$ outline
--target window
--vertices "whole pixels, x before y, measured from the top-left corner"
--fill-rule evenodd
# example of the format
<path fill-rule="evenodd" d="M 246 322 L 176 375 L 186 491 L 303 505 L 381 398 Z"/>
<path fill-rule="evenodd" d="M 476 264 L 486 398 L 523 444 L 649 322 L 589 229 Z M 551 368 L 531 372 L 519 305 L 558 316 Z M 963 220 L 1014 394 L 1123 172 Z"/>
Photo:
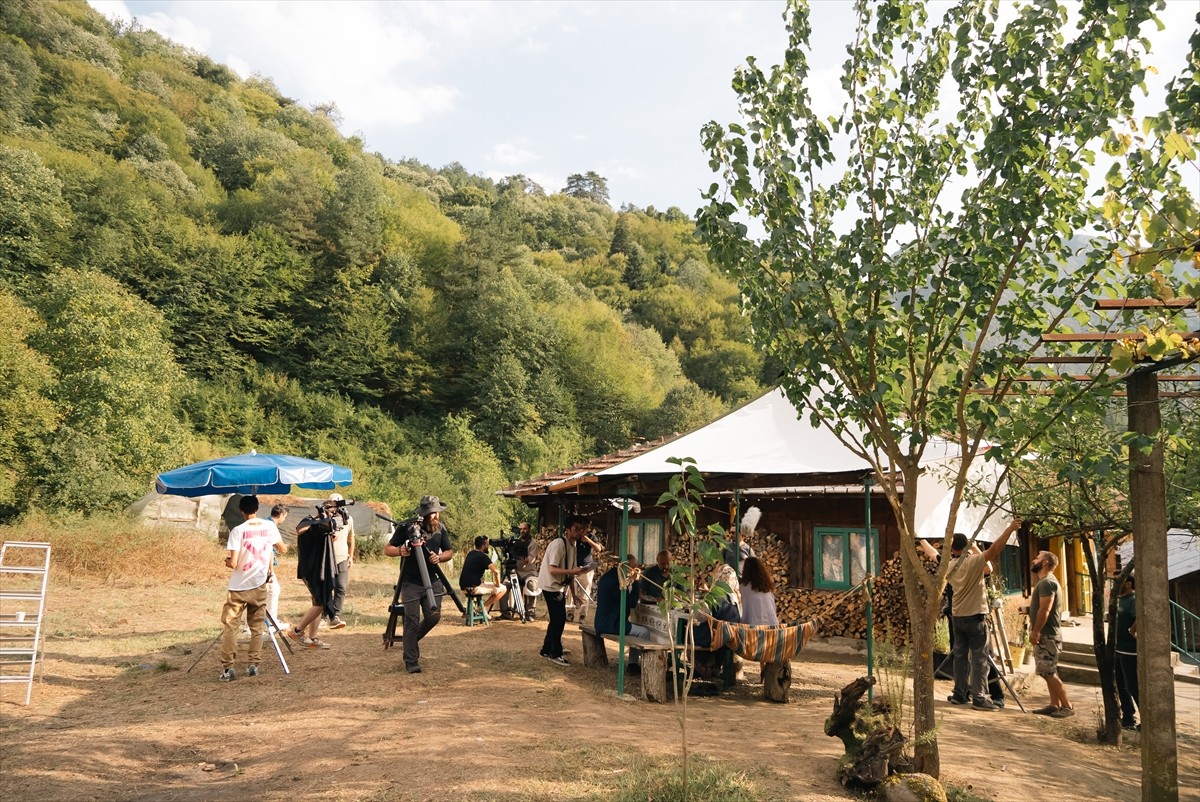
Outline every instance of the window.
<path fill-rule="evenodd" d="M 814 586 L 819 589 L 847 590 L 863 581 L 867 572 L 867 540 L 862 529 L 818 527 L 814 529 Z M 871 573 L 877 574 L 879 566 L 878 530 L 873 528 L 871 532 Z"/>
<path fill-rule="evenodd" d="M 643 564 L 655 562 L 658 554 L 663 548 L 663 521 L 656 519 L 631 519 L 628 523 L 626 546 L 624 551 L 620 555 L 620 559 L 631 553 Z"/>
<path fill-rule="evenodd" d="M 1026 569 L 1021 560 L 1021 549 L 1007 546 L 1002 551 L 998 560 L 999 578 L 1003 593 L 1015 593 L 1022 592 L 1024 588 L 1024 576 Z"/>

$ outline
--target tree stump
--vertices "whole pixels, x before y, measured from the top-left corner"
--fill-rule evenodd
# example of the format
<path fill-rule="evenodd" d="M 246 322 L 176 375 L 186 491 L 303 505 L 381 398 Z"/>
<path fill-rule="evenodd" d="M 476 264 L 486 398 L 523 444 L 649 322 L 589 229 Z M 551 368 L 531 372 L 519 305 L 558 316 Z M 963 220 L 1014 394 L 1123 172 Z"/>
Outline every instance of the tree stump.
<path fill-rule="evenodd" d="M 847 752 L 838 763 L 837 776 L 844 786 L 871 788 L 879 784 L 898 768 L 906 738 L 891 724 L 890 707 L 886 698 L 877 699 L 871 705 L 863 704 L 862 697 L 876 681 L 874 677 L 862 677 L 847 685 L 835 697 L 833 714 L 826 720 L 825 731 L 828 736 L 841 738 Z"/>
<path fill-rule="evenodd" d="M 838 767 L 838 778 L 844 786 L 856 785 L 866 787 L 873 787 L 887 778 L 890 772 L 890 763 L 903 747 L 905 739 L 898 729 L 876 729 L 867 737 L 857 755 L 853 756 L 848 754 Z"/>
<path fill-rule="evenodd" d="M 664 702 L 668 700 L 668 650 L 660 649 L 642 650 L 640 659 L 641 675 L 641 687 L 643 700 L 651 702 Z"/>
<path fill-rule="evenodd" d="M 787 703 L 791 682 L 791 666 L 790 661 L 777 661 L 763 664 L 762 677 L 765 698 L 770 701 L 782 703 Z"/>

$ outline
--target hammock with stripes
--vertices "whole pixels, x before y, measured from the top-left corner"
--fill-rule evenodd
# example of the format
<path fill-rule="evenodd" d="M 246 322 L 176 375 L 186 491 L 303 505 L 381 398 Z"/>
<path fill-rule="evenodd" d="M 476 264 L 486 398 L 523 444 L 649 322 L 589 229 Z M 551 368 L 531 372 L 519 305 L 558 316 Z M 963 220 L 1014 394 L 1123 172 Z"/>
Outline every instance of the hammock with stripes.
<path fill-rule="evenodd" d="M 789 660 L 800 651 L 816 631 L 813 622 L 788 626 L 755 626 L 732 623 L 709 618 L 709 622 L 712 632 L 712 648 L 728 647 L 732 651 L 747 660 L 763 663 Z"/>

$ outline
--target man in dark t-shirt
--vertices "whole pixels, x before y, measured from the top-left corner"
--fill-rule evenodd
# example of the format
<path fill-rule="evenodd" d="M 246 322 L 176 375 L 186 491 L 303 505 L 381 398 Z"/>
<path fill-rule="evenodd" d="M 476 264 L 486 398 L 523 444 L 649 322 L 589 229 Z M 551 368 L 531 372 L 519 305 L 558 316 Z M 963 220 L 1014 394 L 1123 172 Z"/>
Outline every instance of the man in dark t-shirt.
<path fill-rule="evenodd" d="M 1117 600 L 1115 647 L 1115 669 L 1123 727 L 1129 729 L 1136 728 L 1135 712 L 1140 703 L 1137 670 L 1137 619 L 1136 612 L 1135 579 L 1131 574 L 1124 582 Z"/>
<path fill-rule="evenodd" d="M 448 532 L 440 520 L 440 512 L 448 508 L 435 496 L 423 496 L 417 513 L 420 520 L 408 527 L 399 527 L 383 550 L 386 556 L 403 558 L 400 576 L 400 597 L 404 607 L 403 646 L 406 669 L 409 673 L 421 673 L 419 642 L 440 620 L 440 605 L 445 589 L 434 567 L 449 561 L 453 555 L 452 543 Z M 432 594 L 427 592 L 418 562 L 418 555 L 424 556 Z"/>
<path fill-rule="evenodd" d="M 474 541 L 474 548 L 466 555 L 459 580 L 460 588 L 469 594 L 482 596 L 489 617 L 494 606 L 504 595 L 507 589 L 501 583 L 498 569 L 488 553 L 489 539 L 484 536 L 477 536 Z M 489 572 L 492 576 L 492 582 L 483 582 L 484 574 Z"/>

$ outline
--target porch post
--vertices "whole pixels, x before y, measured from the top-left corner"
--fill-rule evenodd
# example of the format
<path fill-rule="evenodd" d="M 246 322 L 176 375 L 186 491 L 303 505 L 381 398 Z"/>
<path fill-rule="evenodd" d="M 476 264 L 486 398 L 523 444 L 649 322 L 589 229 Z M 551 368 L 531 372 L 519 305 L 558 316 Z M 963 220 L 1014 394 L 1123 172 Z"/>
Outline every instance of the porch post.
<path fill-rule="evenodd" d="M 864 580 L 864 588 L 866 592 L 866 602 L 865 607 L 867 660 L 868 676 L 874 676 L 873 610 L 872 570 L 873 562 L 873 555 L 871 531 L 871 491 L 872 479 L 868 474 L 863 481 L 865 500 L 866 570 Z M 868 702 L 873 701 L 873 685 L 869 685 L 868 690 Z"/>
<path fill-rule="evenodd" d="M 617 567 L 619 602 L 618 664 L 617 695 L 622 696 L 624 691 L 626 660 L 626 647 L 625 640 L 626 636 L 627 606 L 627 592 L 619 586 L 622 575 L 621 567 L 624 563 L 624 554 L 619 552 Z M 627 536 L 629 516 L 629 488 L 622 488 L 622 543 Z"/>

